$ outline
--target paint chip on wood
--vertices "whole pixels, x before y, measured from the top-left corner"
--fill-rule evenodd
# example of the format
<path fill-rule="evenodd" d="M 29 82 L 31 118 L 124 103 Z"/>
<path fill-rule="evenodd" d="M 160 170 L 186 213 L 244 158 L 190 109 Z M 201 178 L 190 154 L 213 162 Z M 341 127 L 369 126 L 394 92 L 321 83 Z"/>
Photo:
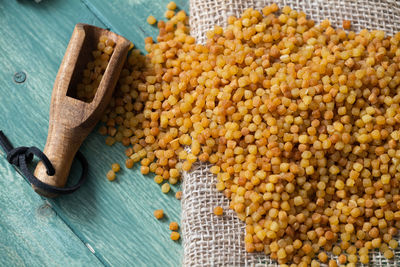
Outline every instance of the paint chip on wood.
<path fill-rule="evenodd" d="M 90 251 L 94 254 L 95 254 L 95 251 L 93 247 L 88 243 L 85 244 Z"/>

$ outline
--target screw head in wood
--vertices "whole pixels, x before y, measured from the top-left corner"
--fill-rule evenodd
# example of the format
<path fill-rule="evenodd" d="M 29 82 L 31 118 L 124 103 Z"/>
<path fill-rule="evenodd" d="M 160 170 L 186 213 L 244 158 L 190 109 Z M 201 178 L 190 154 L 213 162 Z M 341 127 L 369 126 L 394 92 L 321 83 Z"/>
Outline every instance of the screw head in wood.
<path fill-rule="evenodd" d="M 26 74 L 24 72 L 20 71 L 21 72 L 16 72 L 14 75 L 14 81 L 17 83 L 23 83 L 26 79 Z"/>

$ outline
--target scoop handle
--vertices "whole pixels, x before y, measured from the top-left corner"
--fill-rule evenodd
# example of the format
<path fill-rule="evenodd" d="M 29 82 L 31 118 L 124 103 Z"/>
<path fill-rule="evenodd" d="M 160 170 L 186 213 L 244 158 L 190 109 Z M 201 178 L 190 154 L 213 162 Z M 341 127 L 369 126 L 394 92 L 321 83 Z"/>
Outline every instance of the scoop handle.
<path fill-rule="evenodd" d="M 87 135 L 81 131 L 76 131 L 76 129 L 72 129 L 56 123 L 50 123 L 49 127 L 48 138 L 43 152 L 48 158 L 52 164 L 56 172 L 53 176 L 48 176 L 46 166 L 41 162 L 39 162 L 33 174 L 46 184 L 58 187 L 64 187 L 67 181 L 73 160 L 81 144 Z M 33 187 L 36 192 L 47 197 L 55 197 L 56 195 L 46 192 L 37 187 Z"/>

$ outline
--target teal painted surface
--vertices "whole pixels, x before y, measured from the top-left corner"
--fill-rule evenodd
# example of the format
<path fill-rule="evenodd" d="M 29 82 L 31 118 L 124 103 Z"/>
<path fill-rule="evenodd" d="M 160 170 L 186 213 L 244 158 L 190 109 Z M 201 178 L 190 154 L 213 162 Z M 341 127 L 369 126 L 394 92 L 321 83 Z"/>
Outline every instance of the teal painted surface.
<path fill-rule="evenodd" d="M 0 184 L 0 198 L 1 202 L 0 209 L 0 266 L 52 266 L 56 265 L 61 266 L 101 266 L 101 262 L 89 251 L 85 245 L 71 230 L 61 219 L 51 207 L 49 203 L 33 193 L 27 184 L 15 171 L 11 165 L 6 164 L 6 160 L 2 157 L 0 160 L 0 171 L 1 175 Z"/>
<path fill-rule="evenodd" d="M 180 202 L 174 198 L 174 193 L 179 189 L 175 186 L 168 195 L 162 194 L 159 186 L 152 181 L 153 176 L 143 176 L 136 165 L 131 171 L 123 167 L 115 182 L 110 182 L 104 177 L 113 162 L 119 162 L 122 166 L 125 160 L 124 147 L 119 144 L 109 147 L 104 145 L 105 138 L 94 131 L 85 141 L 81 150 L 88 160 L 90 165 L 88 181 L 83 187 L 72 195 L 46 201 L 34 193 L 29 184 L 12 169 L 1 154 L 0 164 L 0 266 L 41 266 L 45 265 L 108 266 L 179 266 L 182 254 L 181 245 L 170 240 L 168 225 L 171 220 L 180 221 Z M 78 21 L 105 27 L 124 35 L 140 48 L 144 47 L 143 38 L 150 35 L 154 37 L 157 33 L 156 28 L 146 24 L 146 17 L 151 14 L 162 19 L 167 0 L 151 2 L 142 0 L 96 1 L 85 0 L 79 1 L 43 0 L 39 5 L 30 0 L 0 1 L 0 129 L 4 131 L 14 145 L 36 146 L 43 149 L 46 140 L 48 124 L 50 97 L 53 83 L 74 26 Z M 26 81 L 20 85 L 13 82 L 13 74 L 18 71 L 24 71 L 27 75 Z M 164 209 L 167 218 L 157 221 L 153 216 L 154 209 Z M 74 164 L 71 177 L 77 177 L 80 169 L 79 164 Z M 177 1 L 178 6 L 187 10 L 189 6 L 183 1 Z"/>

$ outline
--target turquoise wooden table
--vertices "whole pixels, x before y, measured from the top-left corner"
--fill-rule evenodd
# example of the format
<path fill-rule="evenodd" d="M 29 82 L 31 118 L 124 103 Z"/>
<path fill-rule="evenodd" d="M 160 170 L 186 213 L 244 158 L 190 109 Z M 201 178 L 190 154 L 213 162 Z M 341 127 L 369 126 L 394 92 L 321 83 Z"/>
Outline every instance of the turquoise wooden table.
<path fill-rule="evenodd" d="M 168 195 L 162 194 L 159 186 L 152 181 L 152 176 L 142 176 L 137 166 L 130 170 L 123 168 L 115 182 L 109 182 L 105 175 L 113 162 L 125 163 L 124 148 L 119 143 L 110 148 L 103 143 L 106 138 L 93 131 L 80 149 L 89 161 L 89 180 L 75 193 L 52 200 L 43 198 L 36 194 L 25 180 L 6 161 L 4 153 L 0 152 L 0 266 L 179 266 L 182 255 L 181 244 L 170 241 L 168 225 L 171 220 L 180 221 L 180 202 L 174 198 L 175 186 Z M 43 149 L 47 134 L 51 90 L 57 71 L 75 24 L 79 22 L 93 24 L 113 31 L 126 37 L 143 51 L 145 36 L 156 36 L 158 30 L 146 23 L 147 16 L 151 14 L 161 20 L 166 9 L 167 0 L 150 1 L 146 0 L 44 0 L 38 4 L 31 0 L 0 0 L 0 128 L 15 146 L 36 146 Z M 154 209 L 163 209 L 168 217 L 158 222 L 153 215 Z M 24 72 L 27 79 L 22 83 L 16 83 L 13 76 L 18 72 Z M 188 11 L 188 3 L 184 0 L 176 1 L 179 8 Z M 78 176 L 80 169 L 77 163 L 72 169 L 71 177 Z"/>

